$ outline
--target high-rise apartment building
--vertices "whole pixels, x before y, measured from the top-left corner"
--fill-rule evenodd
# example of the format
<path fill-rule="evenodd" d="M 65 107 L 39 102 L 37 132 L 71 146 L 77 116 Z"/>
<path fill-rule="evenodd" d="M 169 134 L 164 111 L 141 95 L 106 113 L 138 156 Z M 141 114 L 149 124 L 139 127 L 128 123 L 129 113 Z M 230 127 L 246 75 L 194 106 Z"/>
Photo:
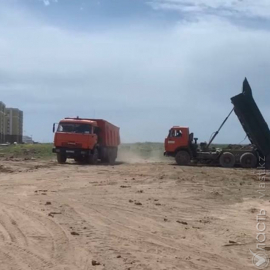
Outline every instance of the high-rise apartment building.
<path fill-rule="evenodd" d="M 5 111 L 6 107 L 4 103 L 0 101 L 0 143 L 5 143 L 5 132 L 6 134 L 5 129 Z"/>
<path fill-rule="evenodd" d="M 16 108 L 6 108 L 6 106 L 1 100 L 0 102 L 0 143 L 15 143 L 13 142 L 22 143 L 23 141 L 22 139 L 23 135 L 23 112 L 20 110 Z"/>
<path fill-rule="evenodd" d="M 23 112 L 20 110 L 16 108 L 6 108 L 5 111 L 5 137 L 6 142 L 12 143 L 16 142 L 18 143 L 22 143 L 23 129 Z"/>

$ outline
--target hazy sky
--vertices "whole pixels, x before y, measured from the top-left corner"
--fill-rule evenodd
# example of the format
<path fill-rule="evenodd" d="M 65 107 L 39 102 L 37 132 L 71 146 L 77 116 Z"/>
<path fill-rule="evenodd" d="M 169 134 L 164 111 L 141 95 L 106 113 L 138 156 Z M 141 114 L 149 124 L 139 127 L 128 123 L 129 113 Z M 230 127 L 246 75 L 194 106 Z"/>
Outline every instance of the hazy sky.
<path fill-rule="evenodd" d="M 121 127 L 122 142 L 149 141 L 163 141 L 170 127 L 174 125 L 189 126 L 201 142 L 208 140 L 213 131 L 217 129 L 232 107 L 230 97 L 241 92 L 242 82 L 245 76 L 249 79 L 256 100 L 268 123 L 270 123 L 270 53 L 270 0 L 264 0 L 118 0 L 0 0 L 0 97 L 9 107 L 18 107 L 24 111 L 24 128 L 26 135 L 33 135 L 34 139 L 42 142 L 53 141 L 52 124 L 64 117 L 72 116 L 103 118 Z M 233 115 L 215 142 L 238 143 L 244 139 L 245 135 L 235 115 Z"/>

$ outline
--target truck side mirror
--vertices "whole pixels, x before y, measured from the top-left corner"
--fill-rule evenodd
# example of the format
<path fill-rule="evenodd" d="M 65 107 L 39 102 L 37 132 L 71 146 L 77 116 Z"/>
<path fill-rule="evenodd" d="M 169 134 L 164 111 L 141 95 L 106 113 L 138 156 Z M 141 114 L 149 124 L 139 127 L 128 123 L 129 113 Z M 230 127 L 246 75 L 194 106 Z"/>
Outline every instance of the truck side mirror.
<path fill-rule="evenodd" d="M 55 133 L 55 122 L 53 125 L 53 133 Z"/>

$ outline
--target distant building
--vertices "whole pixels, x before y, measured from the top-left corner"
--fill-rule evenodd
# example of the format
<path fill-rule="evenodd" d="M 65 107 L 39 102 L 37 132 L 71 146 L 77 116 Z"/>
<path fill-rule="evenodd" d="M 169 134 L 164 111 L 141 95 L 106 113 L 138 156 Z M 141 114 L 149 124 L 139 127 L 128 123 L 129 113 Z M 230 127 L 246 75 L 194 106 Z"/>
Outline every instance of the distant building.
<path fill-rule="evenodd" d="M 18 143 L 22 143 L 23 129 L 23 112 L 20 110 L 16 108 L 6 108 L 5 112 L 5 131 L 6 135 L 5 138 L 6 142 L 12 143 L 16 142 Z"/>
<path fill-rule="evenodd" d="M 23 136 L 23 143 L 28 144 L 33 144 L 34 143 L 32 137 L 28 136 Z"/>
<path fill-rule="evenodd" d="M 23 142 L 22 138 L 23 134 L 23 112 L 20 110 L 16 108 L 6 108 L 6 106 L 1 100 L 0 102 L 0 143 L 15 143 L 13 142 L 21 143 Z"/>
<path fill-rule="evenodd" d="M 5 139 L 5 112 L 6 107 L 4 103 L 0 101 L 0 143 L 4 143 L 6 142 Z"/>

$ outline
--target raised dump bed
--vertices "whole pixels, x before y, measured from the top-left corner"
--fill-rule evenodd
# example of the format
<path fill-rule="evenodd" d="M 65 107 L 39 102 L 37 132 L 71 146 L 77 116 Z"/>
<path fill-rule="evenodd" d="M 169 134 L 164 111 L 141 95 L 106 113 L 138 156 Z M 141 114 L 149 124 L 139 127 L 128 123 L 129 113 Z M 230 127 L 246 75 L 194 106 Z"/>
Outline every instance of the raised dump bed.
<path fill-rule="evenodd" d="M 240 122 L 250 141 L 256 148 L 261 158 L 260 164 L 264 164 L 263 159 L 267 160 L 266 161 L 266 168 L 270 170 L 270 131 L 268 126 L 255 101 L 253 97 L 251 88 L 246 78 L 243 83 L 243 89 L 242 93 L 231 98 L 231 100 L 234 106 L 234 110 Z"/>

